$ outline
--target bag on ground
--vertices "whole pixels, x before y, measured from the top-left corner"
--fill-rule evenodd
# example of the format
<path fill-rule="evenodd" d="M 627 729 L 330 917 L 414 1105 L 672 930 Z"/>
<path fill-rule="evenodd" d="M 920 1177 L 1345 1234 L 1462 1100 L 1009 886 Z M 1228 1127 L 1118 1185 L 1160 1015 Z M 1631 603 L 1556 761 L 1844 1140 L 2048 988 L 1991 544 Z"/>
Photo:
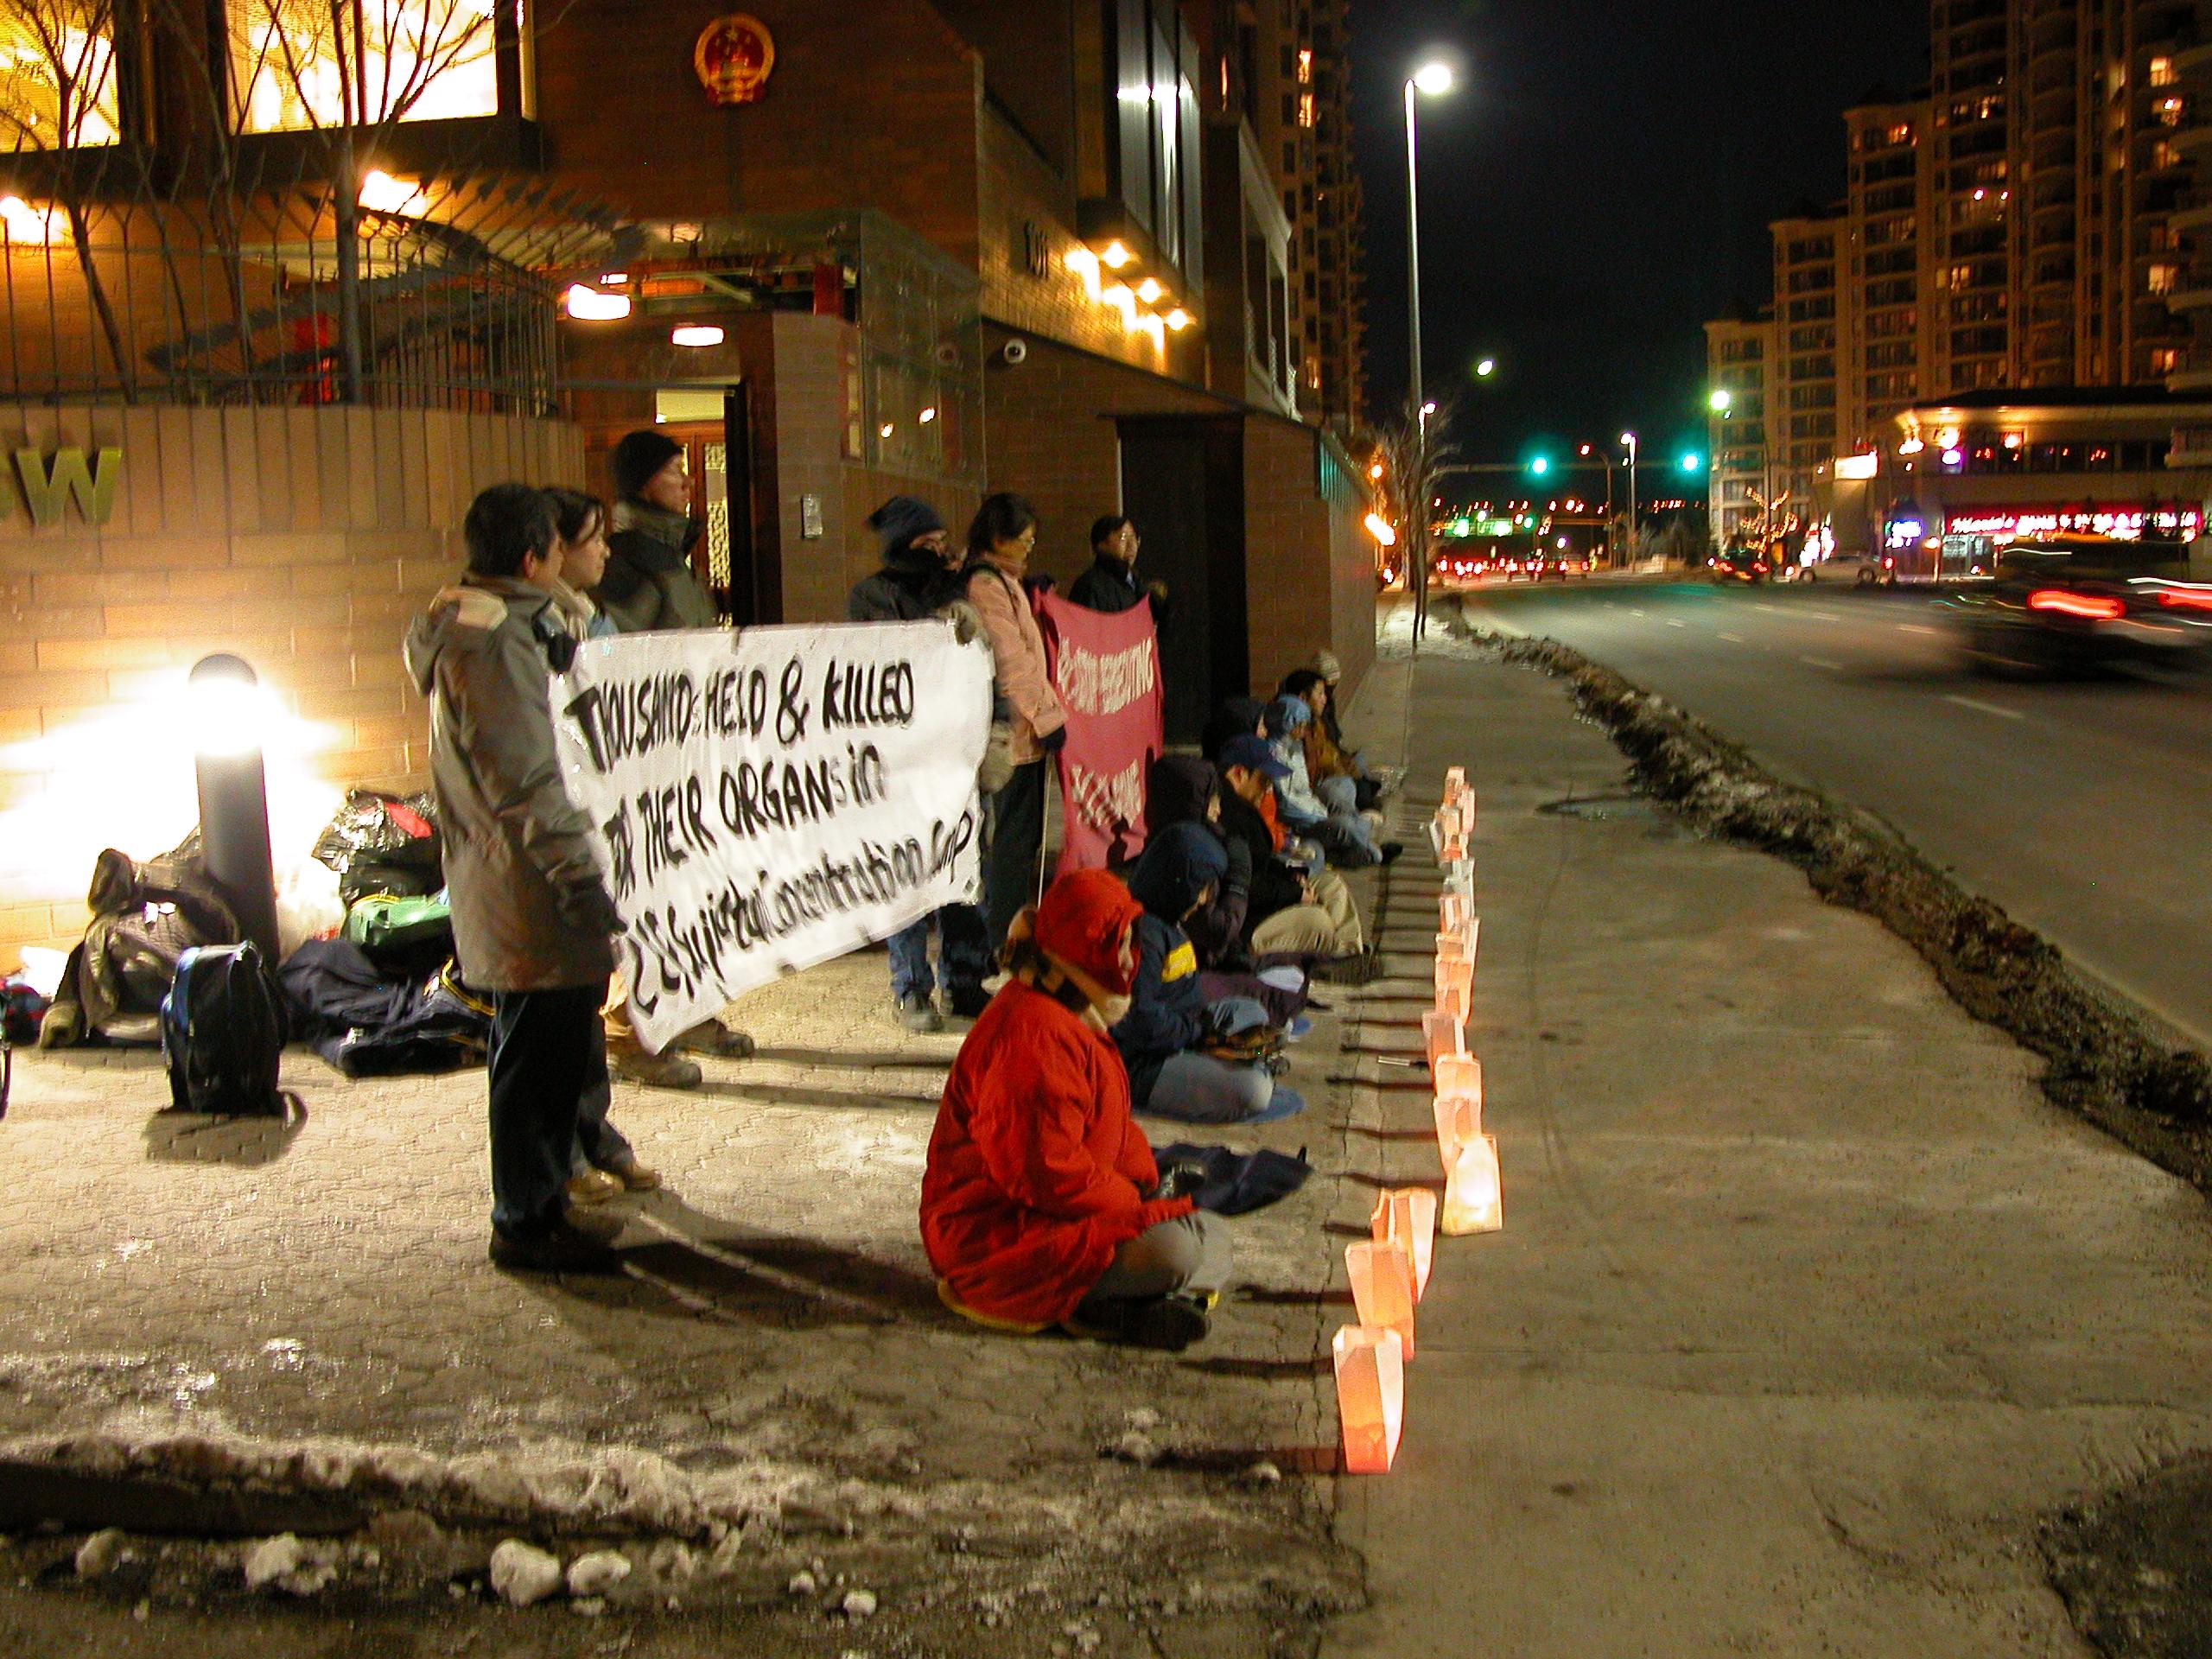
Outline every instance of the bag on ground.
<path fill-rule="evenodd" d="M 257 948 L 250 942 L 236 945 L 190 948 L 179 957 L 173 986 L 161 1006 L 161 1038 L 172 1096 L 171 1110 L 227 1116 L 286 1116 L 287 1103 L 277 1083 L 288 1025 L 281 996 Z"/>

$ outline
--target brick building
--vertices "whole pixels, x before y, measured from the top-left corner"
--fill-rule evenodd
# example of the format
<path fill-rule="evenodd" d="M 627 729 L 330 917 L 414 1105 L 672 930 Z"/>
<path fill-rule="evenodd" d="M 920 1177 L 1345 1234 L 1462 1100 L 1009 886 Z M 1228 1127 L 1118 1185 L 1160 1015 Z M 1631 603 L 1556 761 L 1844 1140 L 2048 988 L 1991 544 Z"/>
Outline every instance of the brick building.
<path fill-rule="evenodd" d="M 450 49 L 428 53 L 397 32 L 362 43 L 403 92 L 378 108 L 344 105 L 334 76 L 283 76 L 253 0 L 216 0 L 77 56 L 102 82 L 54 99 L 69 65 L 18 71 L 0 98 L 79 117 L 16 160 L 0 245 L 16 273 L 62 271 L 27 309 L 19 280 L 0 322 L 12 340 L 86 342 L 0 391 L 0 424 L 48 458 L 119 448 L 110 518 L 1 522 L 0 944 L 73 936 L 92 854 L 106 842 L 150 854 L 190 824 L 189 792 L 102 783 L 86 736 L 119 723 L 149 730 L 189 663 L 212 649 L 241 650 L 262 669 L 298 738 L 272 776 L 286 836 L 346 784 L 419 785 L 427 758 L 394 646 L 400 621 L 458 562 L 452 528 L 473 489 L 510 474 L 603 485 L 602 453 L 628 426 L 655 422 L 687 443 L 705 496 L 707 573 L 741 622 L 832 619 L 875 553 L 863 516 L 893 488 L 931 498 L 957 524 L 988 489 L 1023 490 L 1044 514 L 1039 566 L 1065 580 L 1085 563 L 1090 519 L 1121 509 L 1139 518 L 1147 567 L 1179 594 L 1166 646 L 1173 729 L 1191 732 L 1211 698 L 1262 685 L 1329 645 L 1359 675 L 1371 655 L 1372 563 L 1338 429 L 1357 401 L 1357 199 L 1348 166 L 1342 3 L 1113 0 L 1025 9 L 977 0 L 861 0 L 836 7 L 758 0 L 747 19 L 685 0 L 582 0 L 557 10 L 410 0 Z M 172 194 L 143 207 L 204 268 L 181 283 L 65 234 L 60 204 L 81 196 L 102 238 L 117 194 L 152 179 Z M 273 175 L 292 179 L 302 206 L 269 206 Z M 229 199 L 251 235 L 195 207 Z M 229 197 L 207 183 L 209 161 L 230 162 Z"/>

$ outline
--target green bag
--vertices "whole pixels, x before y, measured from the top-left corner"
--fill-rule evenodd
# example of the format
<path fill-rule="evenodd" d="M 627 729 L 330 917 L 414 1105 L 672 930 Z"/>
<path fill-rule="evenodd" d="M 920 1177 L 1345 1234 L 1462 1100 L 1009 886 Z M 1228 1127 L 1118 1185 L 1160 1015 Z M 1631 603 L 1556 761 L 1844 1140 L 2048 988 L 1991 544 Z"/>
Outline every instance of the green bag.
<path fill-rule="evenodd" d="M 450 906 L 442 895 L 413 897 L 380 893 L 364 896 L 348 909 L 341 936 L 372 957 L 409 954 L 429 947 L 450 950 L 452 936 Z"/>

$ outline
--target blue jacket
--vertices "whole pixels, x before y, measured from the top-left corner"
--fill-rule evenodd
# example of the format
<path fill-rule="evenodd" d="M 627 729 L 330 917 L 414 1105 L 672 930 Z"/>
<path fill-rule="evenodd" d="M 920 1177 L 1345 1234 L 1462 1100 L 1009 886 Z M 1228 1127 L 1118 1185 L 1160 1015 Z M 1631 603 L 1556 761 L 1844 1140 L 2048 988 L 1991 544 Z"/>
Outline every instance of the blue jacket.
<path fill-rule="evenodd" d="M 1179 923 L 1205 889 L 1223 880 L 1229 861 L 1221 842 L 1200 825 L 1185 823 L 1169 826 L 1152 841 L 1128 879 L 1131 893 L 1146 907 L 1135 930 L 1140 955 L 1129 1010 L 1110 1032 L 1129 1071 L 1134 1102 L 1141 1110 L 1167 1059 L 1197 1046 L 1207 1030 L 1207 1004 L 1201 990 L 1197 951 Z"/>

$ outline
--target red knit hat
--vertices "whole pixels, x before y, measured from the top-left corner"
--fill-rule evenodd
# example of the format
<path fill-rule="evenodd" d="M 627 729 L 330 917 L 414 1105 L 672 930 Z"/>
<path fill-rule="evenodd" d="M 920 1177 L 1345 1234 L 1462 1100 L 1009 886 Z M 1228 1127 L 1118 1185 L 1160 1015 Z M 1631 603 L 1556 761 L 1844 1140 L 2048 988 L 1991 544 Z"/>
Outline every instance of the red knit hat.
<path fill-rule="evenodd" d="M 1083 870 L 1059 878 L 1048 889 L 1037 910 L 1033 932 L 1037 946 L 1046 954 L 1071 966 L 1115 995 L 1127 995 L 1134 984 L 1136 955 L 1129 934 L 1143 910 L 1120 880 L 1105 870 Z"/>

